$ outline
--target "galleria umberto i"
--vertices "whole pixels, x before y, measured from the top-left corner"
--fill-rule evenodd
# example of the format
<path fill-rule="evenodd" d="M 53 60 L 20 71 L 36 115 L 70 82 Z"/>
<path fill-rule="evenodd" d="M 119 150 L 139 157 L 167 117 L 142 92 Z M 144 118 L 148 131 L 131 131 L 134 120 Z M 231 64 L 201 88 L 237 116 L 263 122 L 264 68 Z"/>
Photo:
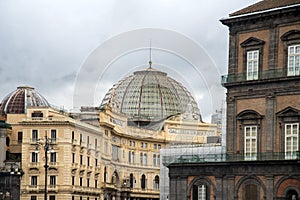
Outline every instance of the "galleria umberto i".
<path fill-rule="evenodd" d="M 4 140 L 0 157 L 0 165 L 5 168 L 5 163 L 12 163 L 22 170 L 19 186 L 20 196 L 13 199 L 32 200 L 43 199 L 45 190 L 45 179 L 48 199 L 53 200 L 142 200 L 158 200 L 160 196 L 160 189 L 162 185 L 160 171 L 162 164 L 161 150 L 174 146 L 197 145 L 219 142 L 221 135 L 216 124 L 203 123 L 200 110 L 191 93 L 180 83 L 170 77 L 165 73 L 155 69 L 151 67 L 138 71 L 116 83 L 107 93 L 98 107 L 81 107 L 81 111 L 77 113 L 72 113 L 53 107 L 42 94 L 32 87 L 26 86 L 21 86 L 3 98 L 0 106 L 2 145 Z M 45 141 L 47 145 L 47 166 L 45 167 Z M 47 168 L 47 176 L 44 175 Z"/>

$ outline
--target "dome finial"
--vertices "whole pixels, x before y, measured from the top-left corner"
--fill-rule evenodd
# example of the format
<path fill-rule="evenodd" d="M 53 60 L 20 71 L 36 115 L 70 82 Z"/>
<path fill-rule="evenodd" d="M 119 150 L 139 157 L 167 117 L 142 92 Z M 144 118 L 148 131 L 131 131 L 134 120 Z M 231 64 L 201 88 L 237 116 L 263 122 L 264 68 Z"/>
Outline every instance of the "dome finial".
<path fill-rule="evenodd" d="M 150 57 L 149 62 L 149 69 L 152 69 L 152 52 L 151 43 L 151 39 L 150 42 L 150 50 L 149 48 L 150 52 L 149 59 Z"/>

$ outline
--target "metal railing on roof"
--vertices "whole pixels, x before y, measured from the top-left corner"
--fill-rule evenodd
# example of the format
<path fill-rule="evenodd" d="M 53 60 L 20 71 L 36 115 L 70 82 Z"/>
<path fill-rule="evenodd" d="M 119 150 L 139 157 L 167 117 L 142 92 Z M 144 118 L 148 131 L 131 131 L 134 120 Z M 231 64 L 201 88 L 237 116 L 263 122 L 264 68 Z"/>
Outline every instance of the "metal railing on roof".
<path fill-rule="evenodd" d="M 203 155 L 199 154 L 193 154 L 177 155 L 163 156 L 162 161 L 164 165 L 174 164 L 193 163 L 220 162 L 225 162 L 252 161 L 266 161 L 277 160 L 275 161 L 284 160 L 299 160 L 300 158 L 300 151 L 295 151 L 297 152 L 290 152 L 288 153 L 284 152 L 258 153 L 249 155 L 245 154 L 207 154 Z"/>

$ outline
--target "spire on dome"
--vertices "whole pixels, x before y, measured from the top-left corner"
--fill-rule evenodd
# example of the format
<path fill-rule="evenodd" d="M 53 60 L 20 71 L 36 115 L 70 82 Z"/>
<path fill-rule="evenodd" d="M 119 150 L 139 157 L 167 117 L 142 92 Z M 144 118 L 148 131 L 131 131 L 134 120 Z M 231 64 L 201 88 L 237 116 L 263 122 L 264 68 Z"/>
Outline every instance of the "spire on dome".
<path fill-rule="evenodd" d="M 152 52 L 151 43 L 151 39 L 150 41 L 150 52 L 149 59 L 150 57 L 149 62 L 149 69 L 152 69 Z"/>

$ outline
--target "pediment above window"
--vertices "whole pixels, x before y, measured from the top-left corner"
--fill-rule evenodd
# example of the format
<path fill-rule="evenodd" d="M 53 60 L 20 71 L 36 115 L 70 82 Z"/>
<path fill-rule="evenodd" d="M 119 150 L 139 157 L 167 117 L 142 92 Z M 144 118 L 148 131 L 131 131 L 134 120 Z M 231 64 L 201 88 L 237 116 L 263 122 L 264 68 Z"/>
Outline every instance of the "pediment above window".
<path fill-rule="evenodd" d="M 265 41 L 252 37 L 251 37 L 247 39 L 239 45 L 243 46 L 241 47 L 246 47 L 259 46 L 264 44 L 265 42 Z"/>
<path fill-rule="evenodd" d="M 260 125 L 261 123 L 261 119 L 264 117 L 257 112 L 253 110 L 245 110 L 241 112 L 237 115 L 237 120 L 239 121 L 240 125 L 251 125 L 255 124 L 256 125 Z"/>
<path fill-rule="evenodd" d="M 240 120 L 246 120 L 257 119 L 261 119 L 264 117 L 257 112 L 253 110 L 245 110 L 241 112 L 237 115 L 237 119 Z"/>
<path fill-rule="evenodd" d="M 297 109 L 290 107 L 288 107 L 279 112 L 277 114 L 278 117 L 293 117 L 300 116 L 300 111 Z"/>
<path fill-rule="evenodd" d="M 29 170 L 29 174 L 39 174 L 39 170 L 36 168 L 30 168 Z"/>
<path fill-rule="evenodd" d="M 300 30 L 293 30 L 289 31 L 285 33 L 281 36 L 281 40 L 283 41 L 294 40 L 299 40 L 300 38 Z"/>

